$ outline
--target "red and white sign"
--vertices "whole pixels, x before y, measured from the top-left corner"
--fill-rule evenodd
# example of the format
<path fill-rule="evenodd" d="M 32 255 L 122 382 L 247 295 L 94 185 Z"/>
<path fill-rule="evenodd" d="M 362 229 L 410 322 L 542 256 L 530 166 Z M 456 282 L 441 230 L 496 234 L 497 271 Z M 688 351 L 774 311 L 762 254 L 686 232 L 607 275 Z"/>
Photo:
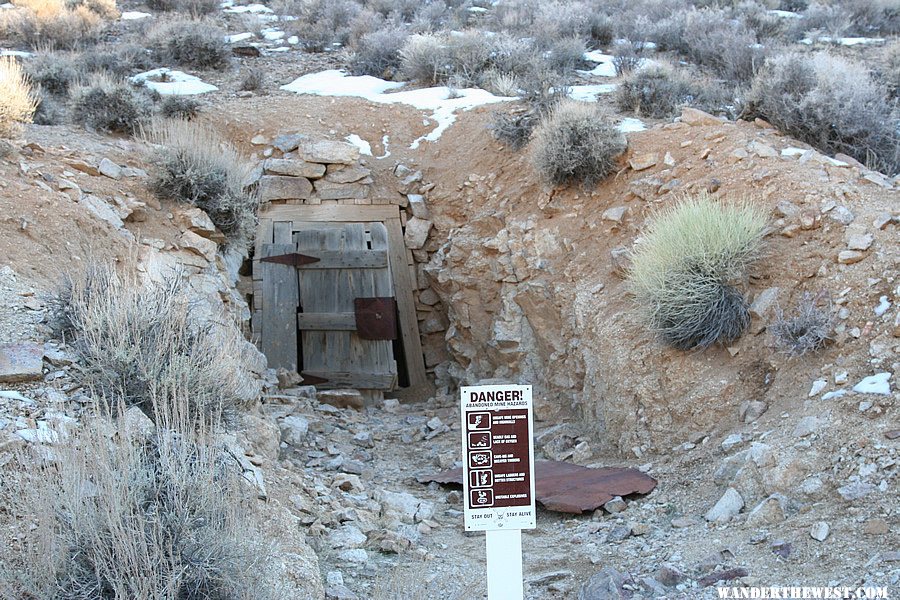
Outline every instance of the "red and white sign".
<path fill-rule="evenodd" d="M 535 528 L 535 492 L 534 487 L 532 387 L 528 385 L 487 385 L 461 388 L 461 406 L 465 531 L 481 531 Z"/>

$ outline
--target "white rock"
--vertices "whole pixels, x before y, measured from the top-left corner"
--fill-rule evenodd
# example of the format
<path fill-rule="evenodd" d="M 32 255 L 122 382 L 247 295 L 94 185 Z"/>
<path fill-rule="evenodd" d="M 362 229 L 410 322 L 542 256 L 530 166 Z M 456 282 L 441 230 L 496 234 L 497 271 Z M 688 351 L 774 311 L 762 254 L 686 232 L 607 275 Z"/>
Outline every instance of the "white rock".
<path fill-rule="evenodd" d="M 306 418 L 296 415 L 292 415 L 285 418 L 278 424 L 281 432 L 281 439 L 288 444 L 296 447 L 301 445 L 306 439 L 309 428 L 309 423 Z"/>
<path fill-rule="evenodd" d="M 827 385 L 827 381 L 823 379 L 820 379 L 813 382 L 812 386 L 808 395 L 808 397 L 813 397 L 819 394 Z"/>
<path fill-rule="evenodd" d="M 743 443 L 743 436 L 739 433 L 728 435 L 724 440 L 721 445 L 722 449 L 726 452 L 735 447 Z"/>
<path fill-rule="evenodd" d="M 333 548 L 356 548 L 363 545 L 367 540 L 367 536 L 360 529 L 355 526 L 345 524 L 340 528 L 332 532 L 329 536 L 328 541 Z"/>
<path fill-rule="evenodd" d="M 739 513 L 744 505 L 743 497 L 733 488 L 729 487 L 718 501 L 705 515 L 706 520 L 715 523 L 726 523 Z"/>
<path fill-rule="evenodd" d="M 812 526 L 809 533 L 810 537 L 820 542 L 825 541 L 828 537 L 830 533 L 830 529 L 829 524 L 823 521 L 819 521 Z"/>
<path fill-rule="evenodd" d="M 818 429 L 819 425 L 819 419 L 814 416 L 808 416 L 801 419 L 797 424 L 793 432 L 795 437 L 805 437 L 810 435 Z"/>
<path fill-rule="evenodd" d="M 122 168 L 108 158 L 103 158 L 98 167 L 101 174 L 112 179 L 119 180 L 122 176 Z"/>
<path fill-rule="evenodd" d="M 879 304 L 874 310 L 876 316 L 881 316 L 886 313 L 891 306 L 891 302 L 889 301 L 888 296 L 882 295 L 879 300 Z"/>
<path fill-rule="evenodd" d="M 890 384 L 891 372 L 883 372 L 865 378 L 854 386 L 853 390 L 859 393 L 868 394 L 891 395 L 891 386 Z"/>
<path fill-rule="evenodd" d="M 407 222 L 405 234 L 405 241 L 406 245 L 409 249 L 416 250 L 421 249 L 427 240 L 428 235 L 432 226 L 432 222 L 428 220 L 422 219 L 417 217 L 413 217 Z"/>

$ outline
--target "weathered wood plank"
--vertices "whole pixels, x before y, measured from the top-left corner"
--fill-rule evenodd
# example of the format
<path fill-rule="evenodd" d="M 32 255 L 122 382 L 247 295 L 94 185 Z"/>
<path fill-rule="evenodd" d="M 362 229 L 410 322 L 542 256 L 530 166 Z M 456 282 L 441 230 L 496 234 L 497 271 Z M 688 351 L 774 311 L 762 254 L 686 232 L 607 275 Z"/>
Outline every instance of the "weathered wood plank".
<path fill-rule="evenodd" d="M 277 244 L 293 244 L 292 231 L 292 221 L 277 221 L 273 221 L 273 242 Z"/>
<path fill-rule="evenodd" d="M 270 205 L 260 217 L 276 221 L 283 220 L 312 221 L 352 222 L 364 222 L 381 221 L 392 218 L 398 218 L 399 210 L 396 205 L 367 205 L 363 206 L 331 204 L 324 204 L 320 205 Z"/>
<path fill-rule="evenodd" d="M 391 373 L 340 372 L 329 370 L 316 371 L 314 370 L 304 370 L 301 375 L 325 378 L 329 382 L 322 384 L 317 384 L 317 387 L 328 388 L 333 388 L 346 387 L 360 389 L 378 389 L 383 390 L 390 389 L 396 379 L 396 375 Z"/>
<path fill-rule="evenodd" d="M 413 276 L 411 277 L 406 257 L 406 249 L 402 230 L 399 218 L 392 218 L 384 221 L 388 235 L 390 268 L 394 286 L 399 315 L 399 321 L 406 363 L 411 387 L 424 386 L 428 383 L 420 340 L 413 293 L 415 288 Z"/>
<path fill-rule="evenodd" d="M 317 261 L 299 266 L 300 269 L 385 269 L 388 265 L 387 251 L 363 250 L 343 250 L 341 251 L 305 251 L 300 253 L 320 259 Z"/>
<path fill-rule="evenodd" d="M 270 368 L 283 368 L 294 371 L 298 369 L 297 358 L 297 331 L 296 313 L 298 302 L 298 279 L 296 269 L 275 263 L 260 262 L 263 273 L 263 294 L 266 299 L 266 310 L 262 312 L 261 340 L 262 351 L 267 356 Z M 263 244 L 261 248 L 261 258 L 291 252 L 297 247 L 292 244 Z"/>
<path fill-rule="evenodd" d="M 315 330 L 332 330 L 355 331 L 356 325 L 355 314 L 351 312 L 339 313 L 309 313 L 305 312 L 298 314 L 297 318 L 298 322 L 298 329 L 302 331 Z"/>

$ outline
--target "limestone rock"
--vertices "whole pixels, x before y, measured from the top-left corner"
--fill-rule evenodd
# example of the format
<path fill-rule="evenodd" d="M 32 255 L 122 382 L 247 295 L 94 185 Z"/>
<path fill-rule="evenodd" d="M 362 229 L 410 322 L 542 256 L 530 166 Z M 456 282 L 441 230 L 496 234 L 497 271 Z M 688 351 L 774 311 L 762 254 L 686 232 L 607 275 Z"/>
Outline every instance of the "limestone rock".
<path fill-rule="evenodd" d="M 868 233 L 858 233 L 847 236 L 847 246 L 850 251 L 865 251 L 869 249 L 874 241 L 873 235 Z"/>
<path fill-rule="evenodd" d="M 819 419 L 815 416 L 807 416 L 800 420 L 795 427 L 793 434 L 797 437 L 806 437 L 816 432 L 819 428 L 820 424 Z"/>
<path fill-rule="evenodd" d="M 271 174 L 298 177 L 303 177 L 313 179 L 322 177 L 326 171 L 326 166 L 321 164 L 308 162 L 302 160 L 269 158 L 264 162 L 264 171 Z"/>
<path fill-rule="evenodd" d="M 616 207 L 612 207 L 603 212 L 601 218 L 604 220 L 611 221 L 617 223 L 621 223 L 624 217 L 627 212 L 627 206 L 618 206 Z"/>
<path fill-rule="evenodd" d="M 265 175 L 260 178 L 259 185 L 259 192 L 260 200 L 264 202 L 273 200 L 296 199 L 308 199 L 311 197 L 313 188 L 312 184 L 308 179 L 301 177 L 297 177 L 274 175 Z"/>
<path fill-rule="evenodd" d="M 279 427 L 282 441 L 294 447 L 300 447 L 306 440 L 309 429 L 309 421 L 304 417 L 297 415 L 291 415 L 281 420 Z"/>
<path fill-rule="evenodd" d="M 740 414 L 740 418 L 743 423 L 750 423 L 756 420 L 764 414 L 768 408 L 768 404 L 763 401 L 748 401 L 741 405 Z"/>
<path fill-rule="evenodd" d="M 812 526 L 809 533 L 810 537 L 820 542 L 824 542 L 828 537 L 830 533 L 830 527 L 827 522 L 819 521 Z"/>
<path fill-rule="evenodd" d="M 629 162 L 630 167 L 635 171 L 641 171 L 655 166 L 658 162 L 658 153 L 645 153 L 631 158 Z"/>
<path fill-rule="evenodd" d="M 785 497 L 779 494 L 773 494 L 760 502 L 750 513 L 747 518 L 747 525 L 754 527 L 777 523 L 785 520 L 785 516 L 787 501 Z"/>
<path fill-rule="evenodd" d="M 33 342 L 21 342 L 23 343 L 6 344 L 0 345 L 0 382 L 10 383 L 39 380 L 43 377 L 43 364 L 42 359 L 44 352 L 43 347 Z"/>
<path fill-rule="evenodd" d="M 216 229 L 207 213 L 201 209 L 196 207 L 179 210 L 175 215 L 180 226 L 201 236 L 206 238 L 210 238 L 216 235 Z"/>
<path fill-rule="evenodd" d="M 102 175 L 115 180 L 119 180 L 123 175 L 123 171 L 121 167 L 109 159 L 107 158 L 103 158 L 98 165 L 98 170 Z"/>
<path fill-rule="evenodd" d="M 774 148 L 757 140 L 752 140 L 747 147 L 748 151 L 762 158 L 774 158 L 779 156 L 779 152 Z"/>
<path fill-rule="evenodd" d="M 715 523 L 725 523 L 729 521 L 740 512 L 744 505 L 743 497 L 733 488 L 729 487 L 723 495 L 711 509 L 705 515 L 706 520 Z"/>
<path fill-rule="evenodd" d="M 358 146 L 345 142 L 326 140 L 302 143 L 298 147 L 298 151 L 302 158 L 308 162 L 323 163 L 355 164 L 359 159 L 360 153 Z"/>
<path fill-rule="evenodd" d="M 845 250 L 838 253 L 838 262 L 841 264 L 854 264 L 859 262 L 863 260 L 867 255 L 863 252 L 852 250 Z"/>
<path fill-rule="evenodd" d="M 407 195 L 418 192 L 423 176 L 421 171 L 415 171 L 401 176 L 401 180 L 398 185 L 397 189 L 399 193 Z M 400 171 L 398 165 L 398 170 L 394 172 L 404 173 L 410 170 Z"/>
<path fill-rule="evenodd" d="M 626 502 L 619 496 L 615 496 L 604 504 L 603 507 L 607 512 L 612 513 L 619 513 L 626 510 L 627 506 Z"/>
<path fill-rule="evenodd" d="M 630 575 L 617 571 L 611 567 L 607 567 L 592 576 L 583 584 L 578 593 L 577 600 L 625 600 L 633 597 L 631 591 L 623 586 L 627 585 L 633 590 L 634 582 Z"/>
<path fill-rule="evenodd" d="M 298 148 L 301 143 L 308 139 L 308 136 L 298 133 L 291 134 L 284 134 L 279 136 L 273 141 L 272 145 L 283 153 L 290 152 Z M 251 142 L 257 145 L 262 145 L 266 143 L 266 138 L 262 136 L 255 136 L 255 142 L 251 140 Z"/>
<path fill-rule="evenodd" d="M 78 202 L 98 218 L 106 222 L 113 227 L 117 229 L 124 229 L 124 222 L 117 212 L 110 204 L 97 196 L 89 194 L 84 194 L 79 198 Z"/>
<path fill-rule="evenodd" d="M 350 183 L 357 182 L 371 176 L 371 170 L 360 165 L 351 165 L 331 164 L 327 166 L 325 180 L 336 183 Z"/>
<path fill-rule="evenodd" d="M 210 262 L 214 262 L 218 248 L 218 244 L 191 231 L 186 231 L 179 239 L 179 246 L 204 258 Z"/>
<path fill-rule="evenodd" d="M 631 182 L 628 189 L 636 196 L 647 202 L 655 198 L 661 186 L 667 182 L 656 176 L 652 175 Z"/>
<path fill-rule="evenodd" d="M 370 186 L 364 183 L 336 183 L 327 179 L 317 179 L 314 183 L 314 188 L 317 196 L 323 200 L 360 199 L 367 198 L 370 190 Z"/>
<path fill-rule="evenodd" d="M 381 490 L 377 496 L 377 500 L 382 504 L 382 514 L 395 513 L 402 523 L 412 524 L 432 517 L 434 513 L 434 504 L 428 501 L 422 500 L 406 492 L 394 492 L 386 490 Z"/>
<path fill-rule="evenodd" d="M 750 330 L 754 333 L 758 333 L 765 328 L 765 320 L 776 304 L 780 289 L 777 287 L 772 287 L 764 290 L 756 295 L 753 302 L 750 307 L 750 313 L 753 318 Z"/>
<path fill-rule="evenodd" d="M 346 524 L 329 534 L 328 541 L 332 548 L 356 548 L 365 544 L 368 538 L 357 526 Z"/>
<path fill-rule="evenodd" d="M 408 203 L 413 216 L 425 220 L 427 220 L 431 217 L 423 196 L 419 194 L 409 194 L 407 197 Z"/>
<path fill-rule="evenodd" d="M 428 235 L 432 226 L 432 222 L 427 220 L 416 217 L 412 217 L 407 223 L 404 238 L 407 247 L 414 250 L 422 248 L 427 240 Z"/>
<path fill-rule="evenodd" d="M 317 393 L 317 400 L 321 403 L 326 404 L 340 408 L 353 408 L 361 411 L 365 407 L 365 402 L 363 396 L 358 390 L 352 389 L 333 389 L 331 390 L 319 390 Z"/>
<path fill-rule="evenodd" d="M 703 111 L 694 108 L 684 107 L 681 114 L 681 122 L 692 126 L 713 125 L 720 125 L 724 122 L 717 117 Z"/>

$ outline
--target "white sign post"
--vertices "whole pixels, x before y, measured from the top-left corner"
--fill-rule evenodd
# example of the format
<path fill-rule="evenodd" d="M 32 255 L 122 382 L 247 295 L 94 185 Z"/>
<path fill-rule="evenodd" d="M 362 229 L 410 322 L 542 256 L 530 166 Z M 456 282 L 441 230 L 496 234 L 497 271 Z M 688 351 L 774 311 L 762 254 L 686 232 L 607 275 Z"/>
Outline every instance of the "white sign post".
<path fill-rule="evenodd" d="M 488 385 L 461 387 L 461 408 L 465 531 L 486 531 L 488 600 L 523 600 L 523 583 L 521 529 L 533 529 L 536 525 L 533 437 L 532 387 L 528 385 Z"/>

